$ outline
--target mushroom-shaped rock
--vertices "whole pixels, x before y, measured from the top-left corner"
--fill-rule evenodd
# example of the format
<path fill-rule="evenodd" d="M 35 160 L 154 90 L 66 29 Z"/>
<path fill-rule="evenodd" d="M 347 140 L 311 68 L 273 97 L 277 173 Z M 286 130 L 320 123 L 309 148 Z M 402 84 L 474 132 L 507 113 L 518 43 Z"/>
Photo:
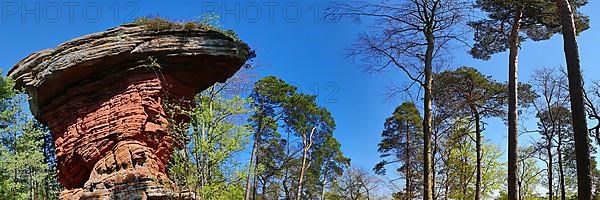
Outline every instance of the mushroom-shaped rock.
<path fill-rule="evenodd" d="M 155 199 L 180 198 L 179 194 L 166 174 L 166 165 L 171 156 L 176 137 L 171 129 L 173 124 L 185 122 L 187 117 L 171 113 L 169 107 L 191 107 L 194 95 L 217 82 L 227 81 L 252 55 L 247 45 L 218 31 L 195 28 L 171 28 L 156 30 L 142 24 L 126 24 L 109 30 L 81 37 L 62 44 L 57 47 L 32 54 L 15 65 L 9 72 L 9 76 L 16 80 L 16 88 L 24 88 L 31 97 L 30 106 L 34 116 L 49 127 L 55 143 L 58 166 L 58 178 L 66 190 L 61 193 L 61 199 L 129 198 L 136 197 Z"/>

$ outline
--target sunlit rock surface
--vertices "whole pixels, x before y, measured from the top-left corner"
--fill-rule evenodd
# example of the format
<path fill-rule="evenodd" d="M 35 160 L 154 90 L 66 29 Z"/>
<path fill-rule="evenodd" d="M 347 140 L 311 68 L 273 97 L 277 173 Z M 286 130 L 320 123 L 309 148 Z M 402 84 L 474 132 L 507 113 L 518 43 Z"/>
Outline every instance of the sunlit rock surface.
<path fill-rule="evenodd" d="M 170 128 L 174 120 L 178 123 L 187 121 L 185 117 L 171 114 L 167 105 L 192 106 L 189 102 L 196 93 L 218 82 L 227 81 L 246 61 L 251 55 L 247 45 L 217 32 L 197 29 L 191 30 L 152 30 L 140 25 L 129 24 L 81 37 L 62 44 L 57 47 L 32 54 L 15 65 L 8 74 L 16 80 L 17 88 L 24 88 L 31 97 L 30 108 L 35 117 L 49 126 L 55 143 L 58 165 L 58 179 L 67 189 L 61 193 L 61 199 L 179 199 L 192 199 L 193 194 L 179 192 L 166 175 L 166 165 L 170 158 L 176 139 Z"/>

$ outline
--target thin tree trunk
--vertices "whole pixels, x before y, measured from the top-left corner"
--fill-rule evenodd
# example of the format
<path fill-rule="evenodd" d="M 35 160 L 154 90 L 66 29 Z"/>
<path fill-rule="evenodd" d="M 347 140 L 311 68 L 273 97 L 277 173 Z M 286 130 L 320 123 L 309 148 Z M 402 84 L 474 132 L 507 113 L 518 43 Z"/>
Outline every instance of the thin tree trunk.
<path fill-rule="evenodd" d="M 508 193 L 508 200 L 519 200 L 519 189 L 518 184 L 519 184 L 517 172 L 518 168 L 518 135 L 517 124 L 518 118 L 517 105 L 518 95 L 517 97 L 518 81 L 518 62 L 519 34 L 522 14 L 522 10 L 519 9 L 512 25 L 512 29 L 510 35 L 509 46 L 510 50 L 509 55 L 509 80 L 508 119 Z"/>
<path fill-rule="evenodd" d="M 306 160 L 308 155 L 308 151 L 309 151 L 312 145 L 312 137 L 316 129 L 316 127 L 314 127 L 311 132 L 310 135 L 304 135 L 303 138 L 304 147 L 302 159 L 302 162 L 298 184 L 298 188 L 296 198 L 296 200 L 300 200 L 302 195 L 303 182 L 304 176 L 306 169 Z"/>
<path fill-rule="evenodd" d="M 423 157 L 424 161 L 423 184 L 424 184 L 423 191 L 423 200 L 432 200 L 433 189 L 432 186 L 432 179 L 431 172 L 432 168 L 431 147 L 431 136 L 432 130 L 431 126 L 432 120 L 432 68 L 434 45 L 434 37 L 432 31 L 429 27 L 425 34 L 428 43 L 425 56 L 425 61 L 424 74 L 425 78 L 424 89 L 424 115 L 423 124 L 424 144 Z"/>
<path fill-rule="evenodd" d="M 562 156 L 562 138 L 560 135 L 562 133 L 559 133 L 559 138 L 557 145 L 557 152 L 559 168 L 559 180 L 561 196 L 561 200 L 566 200 L 565 185 L 564 172 Z"/>
<path fill-rule="evenodd" d="M 588 136 L 587 123 L 585 116 L 585 111 L 583 95 L 583 82 L 581 73 L 578 46 L 576 39 L 576 29 L 572 10 L 568 0 L 555 0 L 560 14 L 564 44 L 564 49 L 567 65 L 570 99 L 571 105 L 575 145 L 577 169 L 578 200 L 589 200 L 593 198 L 592 191 L 591 165 L 590 156 L 590 145 Z"/>
<path fill-rule="evenodd" d="M 244 199 L 249 200 L 251 196 L 251 189 L 255 182 L 253 178 L 256 175 L 252 175 L 257 171 L 252 171 L 254 165 L 255 170 L 258 164 L 257 159 L 257 153 L 260 141 L 259 140 L 261 135 L 263 124 L 262 125 L 263 121 L 262 115 L 259 119 L 256 135 L 255 133 L 254 138 L 252 150 L 252 151 L 248 168 Z M 261 109 L 262 111 L 262 106 Z"/>
<path fill-rule="evenodd" d="M 264 199 L 266 198 L 266 190 L 267 192 L 266 188 L 268 183 L 267 184 L 268 177 L 261 177 L 262 181 L 261 188 L 261 198 Z"/>
<path fill-rule="evenodd" d="M 437 153 L 437 136 L 432 132 L 433 143 L 432 148 L 432 162 L 431 166 L 432 176 L 432 195 L 433 199 L 439 199 L 437 198 L 436 187 L 436 175 L 437 177 L 436 161 L 435 157 Z"/>
<path fill-rule="evenodd" d="M 448 195 L 449 197 L 449 177 L 450 179 L 449 174 L 449 170 L 447 169 L 445 171 L 446 178 L 445 182 L 444 199 L 444 200 L 448 200 L 449 199 Z M 448 167 L 446 164 L 447 168 L 448 168 Z"/>
<path fill-rule="evenodd" d="M 257 175 L 254 175 L 252 186 L 252 200 L 255 200 L 256 198 L 257 193 L 258 177 Z M 258 171 L 258 166 L 256 163 L 254 166 L 254 172 Z M 258 160 L 258 158 L 255 159 Z"/>
<path fill-rule="evenodd" d="M 14 166 L 13 173 L 14 171 L 13 178 L 13 182 L 14 182 L 11 187 L 12 197 L 17 197 L 16 194 L 16 187 L 18 184 L 18 170 L 14 165 L 13 168 Z M 13 134 L 13 154 L 17 155 L 17 140 L 16 131 L 14 131 Z"/>
<path fill-rule="evenodd" d="M 327 178 L 329 174 L 329 165 L 327 164 L 325 164 L 325 167 L 323 177 L 321 192 L 321 196 L 320 200 L 324 200 L 325 198 L 325 191 L 327 183 Z"/>
<path fill-rule="evenodd" d="M 282 181 L 282 184 L 284 189 L 285 199 L 287 200 L 291 200 L 292 198 L 292 191 L 293 184 L 291 180 L 289 181 L 290 185 L 288 187 L 288 180 L 291 179 L 290 174 L 290 170 L 289 168 L 290 166 L 286 164 L 286 165 L 281 166 L 284 168 L 284 177 Z M 286 143 L 286 154 L 284 155 L 289 156 L 290 154 L 290 142 Z M 287 139 L 289 142 L 290 138 L 290 134 L 288 131 L 287 135 Z"/>
<path fill-rule="evenodd" d="M 302 163 L 300 171 L 299 179 L 298 184 L 298 188 L 296 198 L 296 200 L 300 200 L 301 199 L 303 183 L 304 173 L 305 173 L 306 159 L 308 151 L 305 147 L 302 158 Z"/>
<path fill-rule="evenodd" d="M 325 190 L 327 182 L 327 173 L 328 171 L 326 170 L 324 175 L 324 179 L 322 185 L 321 196 L 320 200 L 325 200 Z"/>
<path fill-rule="evenodd" d="M 33 191 L 34 187 L 33 189 L 34 184 L 33 175 L 33 170 L 31 170 L 29 174 L 29 181 L 30 181 L 29 185 L 30 183 L 29 188 L 30 186 L 29 191 L 29 195 L 30 199 L 34 200 L 32 199 L 34 199 L 33 195 Z"/>
<path fill-rule="evenodd" d="M 411 156 L 410 158 L 411 149 L 410 134 L 408 122 L 406 124 L 406 134 L 405 132 L 406 138 L 406 143 L 405 160 L 406 166 L 405 173 L 405 189 L 407 197 L 407 199 L 412 199 L 412 194 L 411 181 L 412 177 L 411 168 Z"/>
<path fill-rule="evenodd" d="M 284 190 L 285 198 L 286 200 L 290 200 L 291 198 L 290 194 L 290 190 L 287 184 L 288 178 L 288 171 L 286 168 L 285 174 L 286 174 L 284 179 L 283 179 L 282 183 Z"/>
<path fill-rule="evenodd" d="M 548 143 L 546 147 L 547 153 L 548 154 L 547 159 L 548 164 L 547 168 L 548 178 L 548 199 L 551 200 L 553 199 L 553 194 L 554 196 L 553 189 L 553 162 L 551 138 L 546 138 L 548 139 Z"/>
<path fill-rule="evenodd" d="M 482 154 L 481 145 L 482 141 L 480 122 L 480 116 L 476 109 L 474 110 L 476 133 L 476 157 L 477 155 L 476 162 L 476 183 L 475 200 L 481 200 L 481 194 L 482 174 Z"/>
<path fill-rule="evenodd" d="M 470 181 L 467 181 L 464 175 L 471 172 L 467 172 L 467 171 L 471 171 L 464 168 L 460 171 L 462 172 L 460 176 L 461 182 L 462 195 L 463 197 L 467 197 L 467 188 L 470 183 Z M 462 156 L 462 160 L 464 164 L 469 163 L 466 157 L 464 156 Z"/>
<path fill-rule="evenodd" d="M 255 165 L 257 154 L 259 140 L 258 139 L 260 136 L 260 134 L 256 134 L 254 138 L 254 142 L 253 146 L 250 160 L 248 168 L 246 186 L 244 199 L 246 200 L 250 200 L 251 194 L 252 183 L 253 177 L 253 166 Z"/>

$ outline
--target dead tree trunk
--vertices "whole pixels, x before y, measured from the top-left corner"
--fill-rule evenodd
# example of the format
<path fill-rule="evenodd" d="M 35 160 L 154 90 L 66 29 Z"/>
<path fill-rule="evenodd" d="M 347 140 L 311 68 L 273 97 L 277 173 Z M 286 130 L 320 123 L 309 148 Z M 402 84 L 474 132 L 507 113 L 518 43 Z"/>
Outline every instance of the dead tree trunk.
<path fill-rule="evenodd" d="M 304 134 L 303 137 L 303 146 L 304 146 L 303 150 L 302 163 L 299 176 L 298 187 L 296 198 L 296 200 L 300 200 L 302 195 L 303 182 L 306 169 L 306 162 L 308 154 L 309 151 L 312 145 L 312 137 L 316 129 L 316 127 L 314 127 L 309 135 Z"/>

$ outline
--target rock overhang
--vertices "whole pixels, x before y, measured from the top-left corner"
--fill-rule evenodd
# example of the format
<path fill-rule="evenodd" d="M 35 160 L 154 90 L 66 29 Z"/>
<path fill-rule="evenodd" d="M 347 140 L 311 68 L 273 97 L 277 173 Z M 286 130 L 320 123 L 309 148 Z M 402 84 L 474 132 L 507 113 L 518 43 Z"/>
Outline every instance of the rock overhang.
<path fill-rule="evenodd" d="M 16 64 L 7 74 L 15 80 L 17 89 L 26 89 L 31 98 L 30 105 L 32 113 L 39 119 L 41 110 L 51 105 L 60 105 L 65 98 L 60 98 L 69 88 L 107 76 L 111 74 L 134 71 L 145 67 L 149 70 L 157 70 L 161 73 L 169 74 L 183 83 L 188 84 L 200 91 L 210 86 L 216 82 L 224 82 L 236 72 L 253 54 L 248 45 L 236 39 L 217 31 L 197 28 L 193 29 L 176 29 L 152 30 L 143 25 L 133 23 L 123 25 L 101 32 L 88 35 L 68 41 L 53 49 L 43 50 L 30 55 Z"/>

